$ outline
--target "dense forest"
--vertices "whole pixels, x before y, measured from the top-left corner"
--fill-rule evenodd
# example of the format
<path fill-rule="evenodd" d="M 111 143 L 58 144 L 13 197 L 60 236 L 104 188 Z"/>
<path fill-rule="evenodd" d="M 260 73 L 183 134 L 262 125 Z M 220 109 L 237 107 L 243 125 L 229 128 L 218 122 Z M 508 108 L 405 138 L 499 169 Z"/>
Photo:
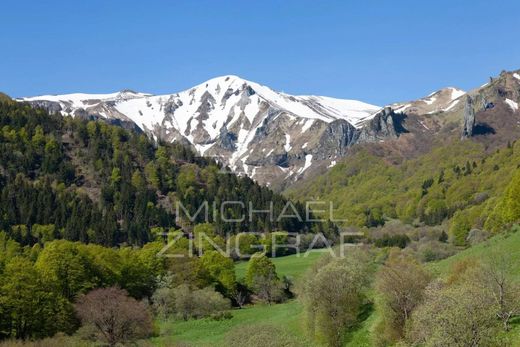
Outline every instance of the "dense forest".
<path fill-rule="evenodd" d="M 272 201 L 274 216 L 282 215 L 288 200 L 246 177 L 238 177 L 225 171 L 214 161 L 196 156 L 190 149 L 178 144 L 157 143 L 142 133 L 131 131 L 100 121 L 89 121 L 49 114 L 43 110 L 12 102 L 2 102 L 0 107 L 0 229 L 22 245 L 31 245 L 39 242 L 62 238 L 73 241 L 90 242 L 110 246 L 125 244 L 142 245 L 157 238 L 159 234 L 181 229 L 187 233 L 198 223 L 209 222 L 213 224 L 218 235 L 235 234 L 239 232 L 266 232 L 280 230 L 291 232 L 322 231 L 323 225 L 307 223 L 297 218 L 272 218 L 266 213 L 256 213 L 249 219 L 247 209 L 249 204 L 256 210 L 268 210 Z M 292 205 L 300 216 L 305 216 L 304 205 L 297 203 Z M 220 205 L 225 201 L 242 201 L 244 206 L 236 204 Z M 199 209 L 206 203 L 209 210 L 207 215 Z M 226 223 L 222 222 L 233 218 L 239 221 Z"/>

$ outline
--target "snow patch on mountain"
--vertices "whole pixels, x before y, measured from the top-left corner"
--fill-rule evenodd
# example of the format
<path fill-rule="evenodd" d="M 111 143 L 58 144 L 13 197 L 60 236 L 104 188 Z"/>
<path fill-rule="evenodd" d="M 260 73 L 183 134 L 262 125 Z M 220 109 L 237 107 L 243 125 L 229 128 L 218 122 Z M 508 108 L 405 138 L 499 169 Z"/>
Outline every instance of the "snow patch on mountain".
<path fill-rule="evenodd" d="M 462 90 L 455 88 L 451 87 L 451 96 L 452 100 L 458 99 L 460 97 L 466 94 L 466 92 Z"/>
<path fill-rule="evenodd" d="M 430 94 L 426 97 L 416 100 L 403 103 L 398 103 L 390 105 L 396 112 L 401 112 L 415 114 L 433 114 L 439 112 L 446 112 L 452 110 L 458 103 L 459 98 L 467 93 L 464 91 L 453 87 L 449 87 L 437 91 Z"/>
<path fill-rule="evenodd" d="M 446 108 L 442 110 L 445 112 L 450 111 L 452 109 L 458 104 L 460 100 L 455 100 Z"/>
<path fill-rule="evenodd" d="M 301 174 L 311 166 L 312 162 L 313 155 L 311 154 L 307 154 L 305 157 L 305 163 L 303 167 L 298 170 L 298 173 Z"/>
<path fill-rule="evenodd" d="M 287 153 L 288 152 L 292 149 L 291 142 L 291 138 L 289 134 L 285 134 L 285 142 L 284 149 Z"/>
<path fill-rule="evenodd" d="M 518 109 L 519 108 L 518 103 L 512 100 L 506 98 L 505 101 L 511 108 L 515 113 Z"/>

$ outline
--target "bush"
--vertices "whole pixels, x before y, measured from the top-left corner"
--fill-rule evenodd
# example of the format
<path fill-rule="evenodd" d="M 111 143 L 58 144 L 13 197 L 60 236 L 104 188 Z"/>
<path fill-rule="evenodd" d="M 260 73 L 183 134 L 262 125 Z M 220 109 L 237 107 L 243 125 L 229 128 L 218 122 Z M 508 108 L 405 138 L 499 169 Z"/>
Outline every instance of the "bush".
<path fill-rule="evenodd" d="M 187 283 L 174 288 L 163 287 L 156 290 L 152 298 L 154 307 L 156 312 L 164 317 L 174 315 L 182 319 L 187 320 L 191 318 L 200 318 L 213 316 L 217 319 L 222 319 L 226 317 L 225 312 L 230 309 L 230 301 L 210 287 L 202 289 L 192 289 Z"/>
<path fill-rule="evenodd" d="M 441 283 L 434 283 L 427 288 L 425 300 L 412 315 L 412 321 L 407 336 L 413 345 L 430 346 L 496 346 L 503 345 L 495 341 L 500 324 L 496 316 L 497 309 L 494 304 L 492 298 L 483 291 L 467 283 L 447 287 Z"/>
<path fill-rule="evenodd" d="M 417 249 L 418 257 L 421 262 L 428 262 L 440 260 L 444 259 L 451 256 L 455 254 L 455 251 L 453 246 L 449 244 L 438 241 L 429 241 L 420 244 Z"/>
<path fill-rule="evenodd" d="M 401 248 L 401 249 L 406 247 L 410 241 L 410 238 L 406 235 L 402 234 L 392 235 L 385 234 L 383 237 L 375 240 L 374 245 L 379 248 L 386 247 L 397 247 Z"/>

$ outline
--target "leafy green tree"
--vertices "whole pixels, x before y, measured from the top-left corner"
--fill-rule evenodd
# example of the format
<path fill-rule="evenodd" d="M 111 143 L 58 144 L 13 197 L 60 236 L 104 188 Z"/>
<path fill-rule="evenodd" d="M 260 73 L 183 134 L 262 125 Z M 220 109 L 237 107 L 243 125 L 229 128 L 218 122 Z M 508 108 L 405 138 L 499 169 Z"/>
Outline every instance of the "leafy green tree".
<path fill-rule="evenodd" d="M 261 247 L 258 237 L 254 234 L 249 233 L 240 233 L 231 237 L 229 241 L 232 251 L 234 251 L 234 257 L 238 258 L 241 257 L 249 257 L 258 251 L 258 247 Z"/>
<path fill-rule="evenodd" d="M 517 171 L 512 178 L 505 192 L 503 200 L 503 207 L 504 209 L 503 214 L 503 218 L 504 222 L 508 223 L 515 222 L 520 220 L 520 171 Z"/>
<path fill-rule="evenodd" d="M 51 224 L 50 225 L 46 225 L 34 224 L 31 229 L 31 233 L 32 237 L 42 244 L 52 241 L 57 238 L 57 233 L 55 225 Z"/>
<path fill-rule="evenodd" d="M 227 257 L 216 251 L 207 251 L 200 258 L 200 263 L 202 267 L 207 273 L 213 283 L 216 283 L 218 289 L 225 294 L 231 295 L 236 285 L 236 278 L 234 264 L 231 258 Z"/>
<path fill-rule="evenodd" d="M 207 251 L 216 250 L 221 249 L 219 250 L 226 251 L 226 243 L 224 239 L 220 236 L 216 234 L 215 228 L 213 224 L 209 223 L 202 223 L 197 225 L 193 228 L 194 242 L 194 246 L 198 251 L 203 253 Z"/>
<path fill-rule="evenodd" d="M 264 247 L 264 253 L 270 256 L 284 256 L 288 251 L 287 247 L 282 247 L 287 244 L 288 237 L 288 233 L 285 231 L 276 231 L 271 233 L 266 233 L 261 237 L 261 242 Z"/>
<path fill-rule="evenodd" d="M 271 276 L 278 277 L 276 274 L 276 268 L 274 264 L 265 254 L 261 253 L 257 253 L 252 256 L 248 262 L 247 270 L 245 278 L 246 284 L 249 286 L 253 286 L 254 278 L 260 276 L 264 277 Z"/>
<path fill-rule="evenodd" d="M 283 289 L 283 285 L 276 272 L 276 268 L 274 264 L 264 253 L 256 253 L 249 259 L 245 280 L 247 285 L 258 297 L 260 299 L 270 304 L 274 302 L 282 300 L 284 296 Z"/>
<path fill-rule="evenodd" d="M 425 208 L 423 218 L 426 224 L 430 225 L 434 225 L 439 224 L 447 217 L 448 213 L 448 208 L 445 201 L 441 199 L 434 199 L 429 201 L 428 202 Z"/>
<path fill-rule="evenodd" d="M 450 226 L 449 232 L 452 237 L 453 243 L 458 246 L 463 246 L 467 244 L 466 240 L 468 235 L 471 228 L 471 223 L 468 214 L 464 211 L 457 211 L 451 221 Z"/>
<path fill-rule="evenodd" d="M 0 309 L 1 314 L 0 326 L 8 331 L 8 336 L 21 339 L 34 338 L 40 338 L 54 335 L 58 330 L 70 333 L 75 329 L 76 325 L 72 308 L 69 302 L 59 294 L 50 290 L 30 261 L 20 257 L 15 257 L 8 262 L 0 281 Z"/>
<path fill-rule="evenodd" d="M 146 185 L 146 183 L 145 179 L 143 175 L 140 170 L 135 170 L 133 174 L 132 175 L 131 182 L 134 187 L 138 190 L 141 190 L 145 189 Z"/>
<path fill-rule="evenodd" d="M 116 167 L 112 169 L 112 171 L 110 179 L 111 184 L 115 186 L 119 184 L 121 181 L 121 172 L 119 168 Z"/>
<path fill-rule="evenodd" d="M 74 299 L 79 293 L 85 292 L 95 287 L 99 281 L 93 274 L 93 266 L 87 256 L 80 251 L 78 244 L 63 240 L 58 240 L 47 243 L 37 259 L 35 266 L 42 275 L 43 280 L 51 285 L 55 285 L 57 290 L 66 298 L 70 300 Z"/>
<path fill-rule="evenodd" d="M 156 279 L 156 275 L 152 270 L 140 256 L 138 250 L 134 250 L 128 247 L 125 247 L 119 251 L 121 262 L 121 275 L 120 286 L 124 289 L 133 297 L 139 299 L 151 296 L 155 288 Z"/>
<path fill-rule="evenodd" d="M 4 231 L 0 231 L 0 274 L 2 273 L 6 263 L 11 259 L 17 256 L 22 254 L 22 250 L 19 243 L 9 238 Z"/>
<path fill-rule="evenodd" d="M 63 155 L 60 146 L 54 137 L 50 137 L 50 138 L 46 143 L 44 149 L 44 159 L 42 164 L 42 168 L 44 172 L 53 173 L 58 171 L 61 160 Z"/>

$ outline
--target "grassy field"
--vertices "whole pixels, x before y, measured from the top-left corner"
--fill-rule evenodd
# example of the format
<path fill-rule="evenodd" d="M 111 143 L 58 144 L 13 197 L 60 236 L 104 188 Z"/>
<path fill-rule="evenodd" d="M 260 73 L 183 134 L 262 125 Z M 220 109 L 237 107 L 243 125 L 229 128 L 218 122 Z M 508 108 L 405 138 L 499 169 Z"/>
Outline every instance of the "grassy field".
<path fill-rule="evenodd" d="M 292 255 L 271 259 L 275 265 L 277 272 L 280 276 L 284 275 L 290 277 L 294 280 L 296 280 L 302 276 L 305 272 L 319 257 L 328 252 L 321 250 L 312 250 L 307 253 L 302 253 L 299 255 Z M 237 262 L 235 268 L 236 274 L 238 279 L 243 278 L 247 270 L 247 261 Z"/>
<path fill-rule="evenodd" d="M 153 344 L 159 346 L 170 346 L 174 343 L 185 342 L 198 346 L 224 346 L 224 338 L 227 332 L 233 328 L 240 325 L 257 324 L 269 324 L 282 327 L 296 336 L 303 336 L 302 317 L 302 307 L 295 299 L 286 303 L 268 306 L 269 305 L 257 305 L 235 310 L 232 310 L 233 318 L 226 320 L 217 321 L 209 319 L 182 321 L 174 320 L 161 322 L 160 325 L 161 336 L 151 340 Z M 304 346 L 309 342 L 302 338 L 302 346 Z"/>

